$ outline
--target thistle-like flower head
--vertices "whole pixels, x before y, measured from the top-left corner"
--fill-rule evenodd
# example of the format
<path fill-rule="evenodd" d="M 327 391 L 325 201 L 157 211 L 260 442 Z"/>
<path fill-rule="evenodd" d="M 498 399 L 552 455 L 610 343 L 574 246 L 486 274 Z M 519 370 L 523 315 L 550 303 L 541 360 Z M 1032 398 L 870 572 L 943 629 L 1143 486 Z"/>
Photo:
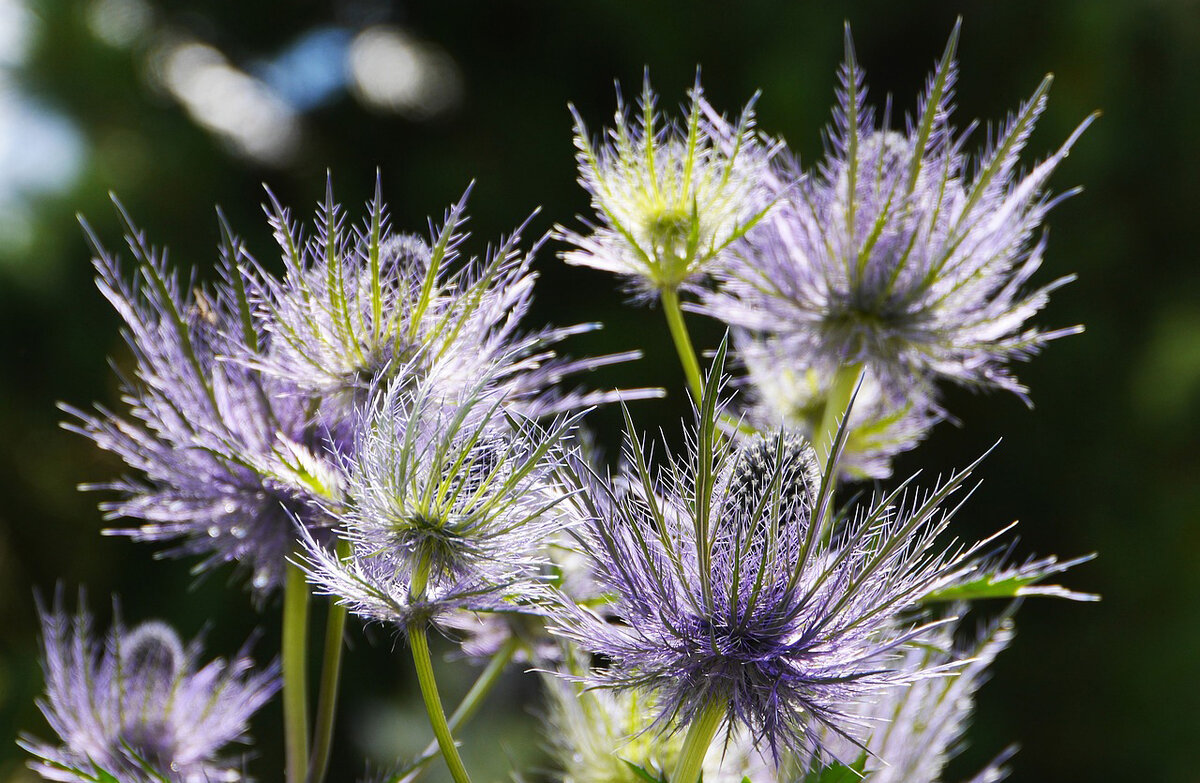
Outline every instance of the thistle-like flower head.
<path fill-rule="evenodd" d="M 550 478 L 575 419 L 567 417 L 545 429 L 503 407 L 504 398 L 493 377 L 486 376 L 467 389 L 453 384 L 449 395 L 438 376 L 427 376 L 413 389 L 395 380 L 365 417 L 353 455 L 345 466 L 346 481 L 341 533 L 349 545 L 348 557 L 340 557 L 315 544 L 309 545 L 305 564 L 311 581 L 364 618 L 401 624 L 452 609 L 517 610 L 541 590 L 541 546 L 561 524 L 555 508 L 564 498 Z"/>
<path fill-rule="evenodd" d="M 532 254 L 519 251 L 521 228 L 503 240 L 482 259 L 461 257 L 460 248 L 465 238 L 466 196 L 449 210 L 428 241 L 412 235 L 392 233 L 378 181 L 364 226 L 347 229 L 342 208 L 334 202 L 330 183 L 310 234 L 292 220 L 289 211 L 272 198 L 270 220 L 283 257 L 284 277 L 279 280 L 257 266 L 246 283 L 271 336 L 265 350 L 247 355 L 245 362 L 270 376 L 284 379 L 320 399 L 331 421 L 348 414 L 370 389 L 383 389 L 393 377 L 415 382 L 438 366 L 444 383 L 456 378 L 464 388 L 502 359 L 507 364 L 499 378 L 507 398 L 535 416 L 601 400 L 578 395 L 556 398 L 550 387 L 564 375 L 635 357 L 634 353 L 569 362 L 556 359 L 549 347 L 571 334 L 595 328 L 594 323 L 522 334 L 519 324 L 531 305 L 535 275 L 531 270 Z"/>
<path fill-rule="evenodd" d="M 265 338 L 263 325 L 253 317 L 236 268 L 243 257 L 239 243 L 223 223 L 221 277 L 215 285 L 190 291 L 168 267 L 166 254 L 153 249 L 122 209 L 135 271 L 130 277 L 89 231 L 96 254 L 97 285 L 125 322 L 124 336 L 133 354 L 134 370 L 123 381 L 123 398 L 130 410 L 123 415 L 99 407 L 93 414 L 66 408 L 78 421 L 67 425 L 116 455 L 142 475 L 92 487 L 119 491 L 121 498 L 101 505 L 112 516 L 142 520 L 142 526 L 109 531 L 139 540 L 174 542 L 169 555 L 205 555 L 201 570 L 233 561 L 251 571 L 253 588 L 260 594 L 280 584 L 287 554 L 294 546 L 297 521 L 315 531 L 328 522 L 315 504 L 314 481 L 334 482 L 327 454 L 336 448 L 327 430 L 311 426 L 308 399 L 295 386 L 227 360 L 254 349 Z"/>
<path fill-rule="evenodd" d="M 699 426 L 689 457 L 671 463 L 665 481 L 655 482 L 640 444 L 631 443 L 628 456 L 636 471 L 632 491 L 619 495 L 598 478 L 585 479 L 577 501 L 588 518 L 581 547 L 594 558 L 598 577 L 615 600 L 607 609 L 619 622 L 611 623 L 591 611 L 568 604 L 558 630 L 584 649 L 607 656 L 611 666 L 590 674 L 589 681 L 604 687 L 651 689 L 659 706 L 658 725 L 665 728 L 675 719 L 685 725 L 713 707 L 723 709 L 729 728 L 744 727 L 777 757 L 786 749 L 804 756 L 825 755 L 819 727 L 850 736 L 858 722 L 847 707 L 878 690 L 923 676 L 898 667 L 898 652 L 919 629 L 897 619 L 938 587 L 957 583 L 972 568 L 966 551 L 941 552 L 933 544 L 951 515 L 939 511 L 940 503 L 966 479 L 965 470 L 918 502 L 906 502 L 903 487 L 868 509 L 853 514 L 839 527 L 831 507 L 832 480 L 818 470 L 814 453 L 803 439 L 784 431 L 736 445 L 717 438 L 715 368 L 698 411 Z M 844 428 L 834 446 L 834 460 L 846 440 Z"/>
<path fill-rule="evenodd" d="M 127 630 L 118 619 L 104 638 L 93 638 L 92 619 L 81 603 L 73 619 L 65 614 L 59 598 L 52 613 L 42 609 L 46 695 L 38 705 L 63 745 L 53 745 L 25 736 L 20 743 L 38 758 L 30 765 L 47 780 L 94 782 L 101 770 L 124 783 L 205 783 L 242 780 L 241 760 L 221 753 L 230 742 L 246 741 L 247 722 L 253 713 L 272 698 L 279 686 L 278 665 L 257 672 L 243 650 L 231 663 L 218 659 L 200 667 L 200 643 L 183 644 L 174 630 L 160 622 L 147 622 Z"/>
<path fill-rule="evenodd" d="M 1073 328 L 1047 331 L 1026 325 L 1065 277 L 1031 290 L 1026 285 L 1041 264 L 1045 242 L 1037 230 L 1056 199 L 1045 195 L 1046 182 L 1091 119 L 1084 122 L 1053 155 L 1022 176 L 1018 170 L 1020 154 L 1045 106 L 1050 76 L 997 133 L 985 153 L 973 162 L 964 151 L 968 133 L 957 133 L 949 123 L 955 75 L 956 28 L 906 133 L 890 130 L 886 115 L 880 124 L 867 106 L 863 77 L 849 40 L 828 156 L 813 175 L 776 174 L 780 201 L 739 250 L 739 260 L 720 291 L 707 300 L 705 310 L 723 321 L 772 335 L 786 345 L 796 368 L 865 363 L 884 384 L 892 401 L 902 399 L 911 383 L 942 377 L 964 385 L 1005 388 L 1024 397 L 1025 390 L 1009 371 L 1010 360 L 1027 358 L 1051 339 L 1077 331 Z"/>
<path fill-rule="evenodd" d="M 588 236 L 559 227 L 560 238 L 576 247 L 562 256 L 567 263 L 594 267 L 627 277 L 634 291 L 648 295 L 694 283 L 710 272 L 731 244 L 760 219 L 770 203 L 761 178 L 774 148 L 754 132 L 753 100 L 733 128 L 712 114 L 697 82 L 690 94 L 691 101 L 684 127 L 661 126 L 654 94 L 646 77 L 638 118 L 632 118 L 618 95 L 618 107 L 608 143 L 593 144 L 581 117 L 573 110 L 581 183 L 591 196 L 599 221 Z"/>

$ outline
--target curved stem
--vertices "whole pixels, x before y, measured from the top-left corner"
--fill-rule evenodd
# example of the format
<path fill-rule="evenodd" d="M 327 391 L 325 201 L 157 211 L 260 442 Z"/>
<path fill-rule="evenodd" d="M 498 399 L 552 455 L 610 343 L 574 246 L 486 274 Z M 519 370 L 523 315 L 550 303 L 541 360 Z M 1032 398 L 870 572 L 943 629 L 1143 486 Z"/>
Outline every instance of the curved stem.
<path fill-rule="evenodd" d="M 314 745 L 310 768 L 310 778 L 313 783 L 322 783 L 327 773 L 337 705 L 342 660 L 343 640 L 347 614 L 347 609 L 332 599 L 329 604 L 324 645 L 323 661 L 314 732 Z M 344 560 L 350 555 L 350 543 L 342 539 L 337 545 L 338 556 Z"/>
<path fill-rule="evenodd" d="M 713 699 L 706 704 L 700 713 L 690 726 L 674 770 L 669 779 L 670 783 L 696 783 L 700 776 L 705 756 L 725 715 L 725 704 L 719 700 Z"/>
<path fill-rule="evenodd" d="M 482 705 L 484 699 L 499 680 L 503 671 L 522 644 L 514 635 L 496 652 L 448 720 L 447 725 L 452 733 L 456 731 L 474 715 Z M 388 783 L 411 783 L 418 777 L 430 760 L 439 754 L 439 746 L 436 738 L 399 773 L 388 779 Z"/>
<path fill-rule="evenodd" d="M 286 748 L 286 780 L 290 783 L 306 783 L 308 768 L 308 747 L 307 662 L 306 658 L 309 591 L 303 572 L 298 565 L 289 563 L 287 567 L 284 596 L 282 640 L 283 700 Z"/>
<path fill-rule="evenodd" d="M 662 305 L 674 343 L 686 376 L 690 390 L 698 403 L 702 392 L 703 382 L 699 363 L 684 321 L 677 290 L 673 288 L 663 288 L 661 292 Z"/>
<path fill-rule="evenodd" d="M 409 639 L 420 688 L 433 731 L 453 780 L 457 783 L 470 783 L 470 779 L 463 764 L 446 719 L 435 680 L 427 636 L 427 628 L 424 622 L 419 621 L 409 624 Z"/>

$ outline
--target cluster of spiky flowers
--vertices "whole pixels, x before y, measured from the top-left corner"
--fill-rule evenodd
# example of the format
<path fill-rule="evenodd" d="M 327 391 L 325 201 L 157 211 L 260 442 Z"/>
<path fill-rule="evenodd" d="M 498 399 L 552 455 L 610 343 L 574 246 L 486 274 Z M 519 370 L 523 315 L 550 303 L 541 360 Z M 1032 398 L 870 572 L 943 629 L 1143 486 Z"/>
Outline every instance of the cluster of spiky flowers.
<path fill-rule="evenodd" d="M 975 543 L 952 535 L 965 485 L 979 461 L 923 492 L 909 479 L 866 500 L 835 500 L 846 482 L 888 478 L 895 454 L 914 448 L 939 418 L 938 379 L 1024 393 L 1008 366 L 1064 333 L 1027 325 L 1057 284 L 1026 288 L 1043 257 L 1037 229 L 1053 202 L 1044 186 L 1080 131 L 1044 162 L 1018 175 L 1018 158 L 1045 103 L 1046 82 L 973 162 L 949 120 L 957 29 L 904 133 L 873 119 L 850 43 L 828 155 L 811 173 L 753 125 L 753 100 L 735 123 L 724 119 L 694 86 L 682 123 L 663 122 L 647 81 L 636 113 L 621 105 L 606 140 L 594 141 L 573 109 L 580 178 L 598 214 L 585 233 L 557 227 L 565 261 L 618 273 L 640 297 L 661 302 L 695 405 L 695 425 L 682 452 L 657 461 L 628 413 L 623 463 L 603 467 L 581 422 L 587 406 L 657 393 L 560 390 L 563 377 L 636 355 L 558 359 L 555 344 L 594 325 L 523 331 L 536 277 L 519 229 L 480 258 L 464 256 L 465 196 L 426 237 L 392 232 L 378 184 L 364 220 L 351 226 L 328 186 L 312 227 L 301 226 L 273 196 L 266 212 L 282 257 L 281 276 L 248 255 L 224 222 L 218 280 L 203 286 L 183 282 L 126 218 L 133 274 L 94 240 L 100 288 L 122 317 L 134 367 L 124 380 L 125 413 L 73 411 L 72 426 L 139 474 L 104 486 L 120 494 L 103 508 L 137 523 L 114 532 L 171 544 L 168 554 L 201 555 L 200 570 L 231 562 L 249 569 L 258 599 L 283 591 L 282 664 L 254 674 L 246 656 L 198 667 L 199 650 L 156 622 L 93 639 L 88 613 L 43 612 L 47 691 L 41 707 L 62 746 L 23 739 L 43 777 L 91 783 L 240 780 L 240 759 L 225 752 L 257 708 L 282 689 L 287 783 L 323 783 L 328 771 L 347 617 L 387 626 L 409 647 L 434 742 L 384 779 L 409 783 L 439 754 L 457 783 L 471 783 L 454 735 L 516 658 L 539 667 L 548 695 L 548 740 L 564 783 L 626 783 L 908 781 L 935 783 L 959 743 L 974 691 L 1011 635 L 1011 603 L 967 649 L 955 643 L 973 601 L 1038 595 L 1089 598 L 1043 581 L 1087 558 L 1013 561 L 999 534 Z M 435 628 L 485 667 L 449 717 L 441 701 L 428 636 Z M 705 378 L 689 337 L 681 300 L 731 327 Z M 315 714 L 309 720 L 308 605 L 313 593 L 330 599 Z M 1001 777 L 1003 758 L 980 773 L 988 781 Z"/>
<path fill-rule="evenodd" d="M 174 629 L 153 620 L 127 630 L 118 617 L 104 638 L 93 637 L 92 618 L 84 606 L 82 596 L 74 618 L 65 613 L 60 594 L 52 611 L 41 608 L 47 693 L 40 706 L 50 726 L 64 743 L 59 747 L 26 736 L 20 743 L 39 759 L 32 767 L 48 780 L 137 783 L 205 783 L 243 780 L 240 758 L 223 755 L 226 745 L 245 740 L 248 720 L 280 688 L 278 663 L 256 673 L 245 649 L 230 663 L 219 659 L 199 666 L 199 641 L 184 646 Z"/>

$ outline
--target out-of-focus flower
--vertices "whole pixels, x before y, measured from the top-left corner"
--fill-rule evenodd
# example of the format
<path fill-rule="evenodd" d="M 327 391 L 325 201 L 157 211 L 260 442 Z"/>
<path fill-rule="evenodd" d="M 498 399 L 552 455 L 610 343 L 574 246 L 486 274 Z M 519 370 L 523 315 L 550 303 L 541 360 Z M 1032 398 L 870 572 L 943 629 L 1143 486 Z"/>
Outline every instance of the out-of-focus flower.
<path fill-rule="evenodd" d="M 455 609 L 516 611 L 544 592 L 544 546 L 561 524 L 556 508 L 564 498 L 551 478 L 576 419 L 568 416 L 544 428 L 503 408 L 504 397 L 495 377 L 485 375 L 472 386 L 447 394 L 438 376 L 426 376 L 414 388 L 395 380 L 364 417 L 352 458 L 345 463 L 346 485 L 339 533 L 350 543 L 350 556 L 342 558 L 311 541 L 304 562 L 310 581 L 366 619 L 405 625 Z"/>
<path fill-rule="evenodd" d="M 659 710 L 652 696 L 636 691 L 617 691 L 585 688 L 581 684 L 553 675 L 543 677 L 548 704 L 545 720 L 548 741 L 563 783 L 644 783 L 645 777 L 631 767 L 637 767 L 661 780 L 678 760 L 684 739 L 681 733 L 662 736 L 652 731 L 652 724 Z M 739 783 L 748 776 L 757 781 L 766 770 L 766 764 L 748 738 L 740 737 L 729 743 L 714 744 L 706 755 L 702 778 L 711 783 Z M 562 656 L 565 668 L 580 676 L 586 669 L 586 664 L 570 652 Z"/>
<path fill-rule="evenodd" d="M 93 782 L 102 770 L 123 783 L 206 783 L 242 780 L 242 759 L 221 754 L 231 742 L 245 742 L 248 719 L 280 688 L 277 664 L 256 673 L 244 650 L 231 662 L 217 659 L 201 667 L 199 642 L 183 645 L 175 631 L 161 622 L 147 622 L 127 630 L 118 619 L 103 639 L 93 638 L 92 619 L 81 602 L 74 619 L 65 614 L 59 598 L 52 613 L 42 609 L 46 695 L 38 705 L 63 745 L 53 745 L 25 736 L 20 743 L 39 759 L 30 765 L 47 780 Z"/>
<path fill-rule="evenodd" d="M 128 280 L 116 256 L 108 253 L 88 230 L 96 253 L 97 285 L 125 322 L 125 337 L 134 357 L 134 372 L 123 379 L 123 398 L 130 411 L 123 415 L 98 407 L 94 414 L 64 407 L 78 421 L 68 424 L 143 475 L 89 487 L 119 491 L 122 499 L 101 504 L 111 516 L 143 520 L 141 527 L 110 530 L 140 540 L 174 542 L 168 555 L 205 555 L 199 570 L 234 561 L 250 570 L 253 590 L 262 594 L 280 585 L 287 555 L 295 545 L 297 522 L 318 532 L 328 522 L 313 501 L 328 492 L 337 477 L 327 455 L 337 448 L 327 429 L 311 426 L 310 399 L 285 380 L 266 377 L 227 358 L 255 350 L 265 337 L 263 324 L 252 315 L 236 269 L 243 256 L 238 242 L 226 228 L 219 281 L 215 286 L 189 291 L 167 267 L 165 253 L 156 252 L 125 215 L 136 274 Z"/>
<path fill-rule="evenodd" d="M 559 238 L 576 247 L 562 255 L 567 263 L 593 267 L 625 276 L 634 291 L 650 297 L 663 289 L 672 291 L 703 278 L 725 254 L 729 246 L 761 219 L 770 202 L 762 180 L 775 146 L 754 132 L 753 100 L 734 127 L 713 116 L 697 81 L 690 94 L 691 103 L 685 127 L 660 126 L 655 97 L 647 77 L 644 83 L 640 111 L 635 120 L 619 98 L 614 128 L 608 131 L 609 142 L 593 143 L 580 115 L 573 109 L 581 185 L 589 192 L 600 223 L 587 236 L 559 226 Z"/>
<path fill-rule="evenodd" d="M 962 621 L 932 627 L 926 637 L 906 651 L 901 666 L 914 671 L 936 668 L 948 671 L 945 677 L 919 679 L 908 685 L 889 690 L 875 699 L 857 705 L 857 714 L 864 719 L 864 731 L 857 744 L 848 744 L 844 739 L 831 737 L 832 742 L 845 744 L 842 755 L 861 757 L 865 780 L 869 783 L 936 783 L 941 780 L 944 766 L 962 747 L 963 736 L 974 706 L 974 695 L 987 679 L 988 669 L 996 658 L 1010 643 L 1014 633 L 1011 608 L 986 626 L 969 645 L 956 647 L 954 638 Z M 1011 751 L 1007 751 L 976 777 L 975 781 L 996 781 L 1004 777 L 1002 764 Z"/>
<path fill-rule="evenodd" d="M 786 349 L 771 340 L 759 340 L 742 333 L 734 335 L 739 357 L 747 372 L 745 387 L 749 404 L 744 414 L 745 421 L 759 431 L 768 432 L 781 427 L 796 431 L 811 441 L 816 438 L 830 401 L 833 378 L 818 367 L 795 367 Z M 916 446 L 939 417 L 928 391 L 915 383 L 902 401 L 892 401 L 886 395 L 872 371 L 863 374 L 847 423 L 846 443 L 837 470 L 846 479 L 881 479 L 891 476 L 893 457 Z"/>
<path fill-rule="evenodd" d="M 1091 120 L 1085 120 L 1054 154 L 1022 175 L 1019 157 L 1045 105 L 1050 76 L 995 135 L 985 154 L 973 161 L 964 151 L 968 133 L 958 133 L 949 123 L 955 75 L 956 29 L 905 134 L 892 130 L 867 107 L 863 76 L 849 40 L 827 158 L 814 174 L 775 174 L 778 203 L 741 245 L 719 291 L 708 297 L 703 310 L 722 321 L 771 336 L 788 355 L 790 367 L 832 373 L 842 366 L 860 364 L 870 369 L 892 401 L 902 400 L 911 386 L 939 378 L 974 387 L 1000 387 L 1025 397 L 1026 391 L 1010 372 L 1009 362 L 1035 354 L 1048 341 L 1079 330 L 1075 327 L 1046 331 L 1026 324 L 1046 303 L 1051 291 L 1069 280 L 1066 276 L 1031 291 L 1026 285 L 1042 263 L 1045 238 L 1036 236 L 1047 211 L 1059 200 L 1045 194 L 1046 182 Z"/>

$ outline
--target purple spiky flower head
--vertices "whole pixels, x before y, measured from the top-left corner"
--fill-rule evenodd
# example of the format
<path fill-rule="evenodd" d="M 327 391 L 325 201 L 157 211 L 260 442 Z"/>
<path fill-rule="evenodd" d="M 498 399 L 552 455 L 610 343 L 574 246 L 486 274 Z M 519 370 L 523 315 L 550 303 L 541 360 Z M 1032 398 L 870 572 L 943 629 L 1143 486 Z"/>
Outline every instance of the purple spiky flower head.
<path fill-rule="evenodd" d="M 1092 119 L 1085 120 L 1057 151 L 1023 175 L 1018 158 L 1046 104 L 1050 76 L 996 133 L 983 155 L 973 160 L 964 149 L 969 133 L 958 133 L 949 123 L 955 76 L 956 27 L 906 132 L 891 130 L 886 114 L 880 123 L 866 103 L 864 80 L 847 33 L 847 53 L 827 156 L 813 174 L 780 166 L 774 183 L 780 200 L 742 245 L 718 292 L 707 297 L 703 310 L 724 322 L 769 335 L 787 348 L 793 367 L 820 367 L 828 375 L 845 365 L 864 364 L 880 379 L 892 400 L 901 400 L 912 383 L 942 378 L 971 387 L 1001 387 L 1025 398 L 1026 391 L 1008 369 L 1012 360 L 1028 358 L 1050 340 L 1077 331 L 1076 327 L 1046 331 L 1026 325 L 1067 277 L 1030 290 L 1026 285 L 1042 263 L 1045 236 L 1037 237 L 1045 215 L 1058 199 L 1046 195 L 1047 180 Z"/>
<path fill-rule="evenodd" d="M 691 91 L 686 120 L 681 126 L 661 122 L 647 74 L 636 119 L 630 116 L 618 93 L 618 109 L 607 141 L 593 142 L 580 115 L 572 108 L 581 185 L 589 192 L 599 221 L 586 235 L 559 226 L 558 236 L 576 248 L 563 254 L 564 261 L 622 275 L 636 294 L 645 297 L 699 282 L 721 261 L 730 246 L 756 223 L 770 205 L 762 177 L 777 146 L 754 131 L 753 100 L 734 126 L 717 117 L 703 96 L 698 79 Z"/>
<path fill-rule="evenodd" d="M 504 407 L 503 380 L 486 374 L 465 389 L 452 381 L 449 394 L 436 375 L 424 377 L 414 388 L 395 380 L 364 417 L 353 455 L 344 465 L 346 480 L 339 532 L 349 547 L 342 557 L 311 541 L 303 562 L 311 582 L 365 619 L 391 623 L 402 628 L 414 621 L 434 619 L 450 610 L 517 611 L 531 607 L 544 588 L 545 545 L 562 524 L 556 508 L 565 497 L 552 479 L 577 417 L 563 417 L 544 427 Z"/>
<path fill-rule="evenodd" d="M 944 552 L 934 547 L 952 512 L 940 510 L 941 503 L 965 481 L 969 467 L 921 499 L 906 499 L 904 486 L 836 525 L 831 496 L 833 481 L 818 468 L 815 454 L 804 439 L 783 430 L 738 444 L 717 437 L 717 378 L 726 350 L 722 345 L 698 411 L 698 426 L 689 456 L 671 462 L 662 481 L 656 481 L 639 442 L 631 440 L 627 454 L 634 471 L 629 492 L 618 492 L 595 475 L 581 477 L 576 502 L 586 520 L 580 548 L 592 556 L 598 578 L 615 601 L 604 609 L 617 623 L 567 601 L 556 629 L 583 648 L 606 657 L 611 665 L 588 675 L 588 682 L 604 687 L 648 689 L 655 694 L 659 726 L 686 725 L 715 708 L 723 711 L 728 728 L 744 727 L 778 758 L 786 750 L 811 759 L 829 754 L 823 732 L 853 737 L 859 723 L 850 706 L 884 688 L 932 674 L 899 667 L 901 649 L 922 630 L 898 618 L 940 586 L 955 584 L 973 569 L 970 549 Z M 844 427 L 835 442 L 832 461 L 845 443 Z"/>
<path fill-rule="evenodd" d="M 252 589 L 261 596 L 281 584 L 287 554 L 294 548 L 296 524 L 309 527 L 317 537 L 329 522 L 314 502 L 321 486 L 336 483 L 328 454 L 336 448 L 329 430 L 312 426 L 308 410 L 311 400 L 292 384 L 269 377 L 228 359 L 255 350 L 265 338 L 264 325 L 252 315 L 237 267 L 244 259 L 240 243 L 222 222 L 223 239 L 218 282 L 205 288 L 190 286 L 169 268 L 165 252 L 154 249 L 121 208 L 134 265 L 132 274 L 87 230 L 95 250 L 98 287 L 124 321 L 124 337 L 133 354 L 134 370 L 123 378 L 123 398 L 129 413 L 122 414 L 99 407 L 92 414 L 63 406 L 77 420 L 66 425 L 122 459 L 141 475 L 84 487 L 117 491 L 121 498 L 100 505 L 110 516 L 141 520 L 140 526 L 107 531 L 145 541 L 169 542 L 168 556 L 202 555 L 199 571 L 232 561 L 249 571 Z"/>
<path fill-rule="evenodd" d="M 173 628 L 155 620 L 127 629 L 118 618 L 103 638 L 93 637 L 92 618 L 83 605 L 82 595 L 74 618 L 67 615 L 58 596 L 53 612 L 39 606 L 42 618 L 46 693 L 38 705 L 63 744 L 55 745 L 25 736 L 20 744 L 37 757 L 30 766 L 46 779 L 64 781 L 96 781 L 101 770 L 122 783 L 206 783 L 243 780 L 243 758 L 222 753 L 229 743 L 247 741 L 247 721 L 279 688 L 278 664 L 256 672 L 245 649 L 231 661 L 217 659 L 201 666 L 199 641 L 183 644 Z"/>

